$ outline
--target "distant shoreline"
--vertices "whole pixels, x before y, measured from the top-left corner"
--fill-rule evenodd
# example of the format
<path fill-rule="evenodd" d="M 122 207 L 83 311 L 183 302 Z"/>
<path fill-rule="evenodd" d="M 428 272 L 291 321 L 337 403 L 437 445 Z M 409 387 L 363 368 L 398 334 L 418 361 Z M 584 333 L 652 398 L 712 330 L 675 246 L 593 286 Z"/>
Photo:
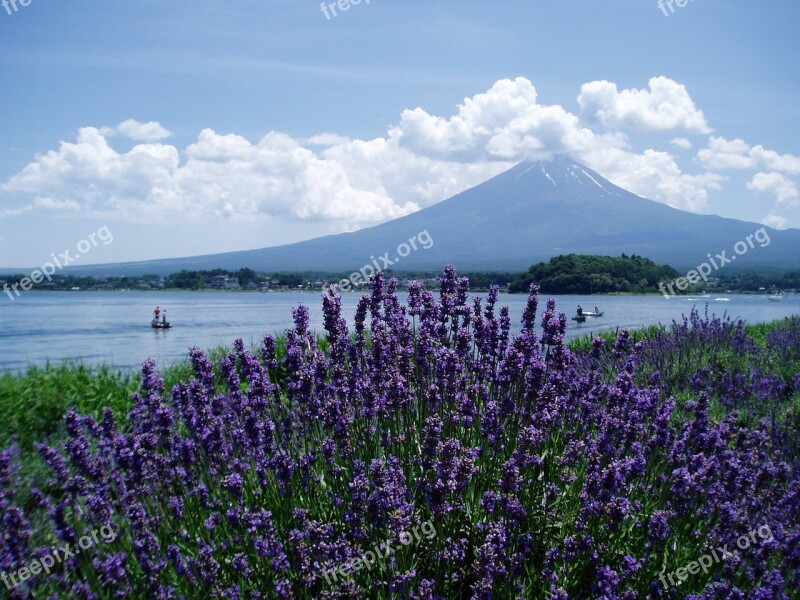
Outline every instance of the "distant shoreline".
<path fill-rule="evenodd" d="M 24 294 L 65 292 L 72 293 L 148 293 L 152 294 L 163 293 L 207 293 L 211 294 L 224 293 L 251 294 L 261 293 L 265 294 L 308 293 L 324 293 L 325 288 L 301 289 L 272 289 L 267 291 L 246 289 L 214 289 L 206 288 L 192 289 L 174 288 L 152 289 L 83 289 L 79 290 L 36 288 Z M 559 293 L 540 290 L 540 295 L 561 296 L 632 297 L 644 297 L 663 296 L 658 292 L 606 292 L 602 293 L 580 292 Z M 745 290 L 711 291 L 711 297 L 706 299 L 712 299 L 716 297 L 736 295 L 749 296 L 766 296 L 765 292 L 758 292 Z M 690 298 L 695 297 L 699 300 L 703 299 L 697 294 L 682 292 L 673 297 L 680 298 Z M 370 294 L 368 289 L 354 290 L 340 291 L 341 294 Z M 500 293 L 509 295 L 520 296 L 526 295 L 527 292 L 512 292 L 501 289 Z M 488 293 L 489 288 L 470 288 L 470 293 Z M 785 297 L 796 295 L 791 293 L 784 293 Z M 429 291 L 437 292 L 433 288 Z"/>

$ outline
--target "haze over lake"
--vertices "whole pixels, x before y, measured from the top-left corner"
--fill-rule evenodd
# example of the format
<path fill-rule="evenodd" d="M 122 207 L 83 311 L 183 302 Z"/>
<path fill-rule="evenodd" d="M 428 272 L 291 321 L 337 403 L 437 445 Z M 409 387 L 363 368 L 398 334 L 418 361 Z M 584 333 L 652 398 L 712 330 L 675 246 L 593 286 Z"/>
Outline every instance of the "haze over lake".
<path fill-rule="evenodd" d="M 258 293 L 226 292 L 31 292 L 15 300 L 0 303 L 0 371 L 19 370 L 29 366 L 74 359 L 90 364 L 107 363 L 121 369 L 137 369 L 146 358 L 155 358 L 163 366 L 185 358 L 191 346 L 207 349 L 230 344 L 239 337 L 249 344 L 257 344 L 265 333 L 281 333 L 292 325 L 292 308 L 304 303 L 311 310 L 311 327 L 323 334 L 321 291 L 311 292 Z M 779 302 L 769 302 L 760 296 L 712 294 L 710 298 L 691 300 L 687 297 L 665 299 L 661 296 L 555 296 L 558 310 L 572 317 L 579 303 L 587 311 L 597 306 L 606 313 L 603 317 L 577 324 L 570 319 L 567 334 L 568 339 L 610 329 L 639 327 L 679 319 L 695 305 L 702 314 L 707 303 L 709 314 L 728 315 L 753 323 L 775 320 L 800 312 L 800 296 L 790 296 Z M 526 299 L 525 295 L 501 294 L 497 307 L 508 305 L 514 332 L 518 329 Z M 174 329 L 167 331 L 152 330 L 149 322 L 156 304 L 165 309 Z M 343 311 L 350 327 L 360 294 L 349 293 L 342 296 Z M 548 296 L 543 294 L 540 299 L 540 313 Z M 730 301 L 716 301 L 721 296 Z"/>

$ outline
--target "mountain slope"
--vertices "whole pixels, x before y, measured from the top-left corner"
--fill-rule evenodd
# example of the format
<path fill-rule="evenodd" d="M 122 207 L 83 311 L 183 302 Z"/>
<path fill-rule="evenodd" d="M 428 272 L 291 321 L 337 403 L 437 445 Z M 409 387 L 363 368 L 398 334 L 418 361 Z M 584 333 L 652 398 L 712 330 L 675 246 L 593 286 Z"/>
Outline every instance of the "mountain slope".
<path fill-rule="evenodd" d="M 448 262 L 463 270 L 522 269 L 556 255 L 572 253 L 619 256 L 622 252 L 640 254 L 658 262 L 688 270 L 724 249 L 730 258 L 735 244 L 762 227 L 758 224 L 686 212 L 640 197 L 619 188 L 589 168 L 565 157 L 548 161 L 523 163 L 477 186 L 421 211 L 371 228 L 278 247 L 205 256 L 76 268 L 71 271 L 87 274 L 166 274 L 184 269 L 237 268 L 247 267 L 266 272 L 306 270 L 340 272 L 357 270 L 387 252 L 395 260 L 397 246 L 426 230 L 434 242 L 430 249 L 417 249 L 391 266 L 396 270 L 439 270 Z M 780 231 L 766 228 L 771 243 L 762 248 L 758 243 L 737 259 L 736 267 L 787 269 L 800 265 L 800 229 Z"/>

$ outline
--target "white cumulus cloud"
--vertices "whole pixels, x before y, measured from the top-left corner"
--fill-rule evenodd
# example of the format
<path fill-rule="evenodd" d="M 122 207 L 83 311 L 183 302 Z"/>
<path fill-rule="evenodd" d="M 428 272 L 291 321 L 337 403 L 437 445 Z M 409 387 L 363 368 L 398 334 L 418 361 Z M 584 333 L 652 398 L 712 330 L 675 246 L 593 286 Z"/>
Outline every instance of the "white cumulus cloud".
<path fill-rule="evenodd" d="M 777 229 L 782 229 L 786 228 L 787 224 L 787 220 L 783 217 L 774 213 L 775 212 L 770 212 L 767 216 L 763 218 L 761 222 L 765 225 Z"/>
<path fill-rule="evenodd" d="M 671 153 L 653 148 L 634 149 L 623 128 L 707 132 L 708 126 L 683 85 L 662 77 L 651 79 L 648 90 L 621 90 L 612 82 L 592 82 L 581 87 L 580 116 L 557 104 L 541 104 L 534 84 L 523 77 L 499 80 L 484 92 L 468 97 L 449 115 L 432 114 L 420 107 L 403 111 L 385 135 L 370 139 L 354 139 L 327 132 L 301 139 L 277 130 L 254 140 L 235 133 L 202 129 L 194 141 L 183 148 L 163 141 L 171 133 L 158 122 L 143 123 L 130 119 L 113 128 L 84 127 L 73 141 L 62 141 L 57 148 L 38 156 L 0 187 L 2 195 L 12 195 L 17 208 L 0 213 L 0 218 L 37 210 L 79 211 L 134 221 L 171 220 L 256 219 L 262 217 L 328 222 L 332 231 L 346 230 L 403 216 L 482 182 L 523 160 L 549 159 L 555 154 L 570 155 L 632 192 L 679 208 L 701 211 L 707 207 L 710 192 L 720 189 L 725 177 L 713 171 L 764 164 L 764 171 L 791 173 L 797 158 L 715 136 L 698 156 L 701 172 L 685 173 Z M 115 137 L 122 135 L 139 143 L 128 149 L 114 148 Z M 676 137 L 671 144 L 679 148 L 691 148 L 688 138 Z M 590 121 L 603 125 L 595 129 Z"/>
<path fill-rule="evenodd" d="M 707 172 L 696 175 L 683 173 L 679 165 L 669 153 L 649 149 L 640 154 L 622 150 L 609 150 L 592 152 L 583 157 L 587 164 L 619 186 L 646 198 L 659 200 L 676 208 L 694 211 L 700 211 L 706 208 L 710 190 L 719 190 L 725 178 L 715 173 Z"/>
<path fill-rule="evenodd" d="M 105 136 L 109 137 L 118 134 L 135 141 L 150 142 L 159 141 L 171 137 L 171 133 L 159 123 L 154 121 L 142 123 L 133 119 L 129 119 L 124 121 L 115 127 L 106 127 L 100 128 L 101 133 Z"/>
<path fill-rule="evenodd" d="M 752 146 L 741 139 L 728 140 L 722 137 L 710 137 L 708 147 L 699 151 L 697 157 L 700 163 L 708 169 L 763 169 L 780 172 L 790 175 L 800 175 L 800 157 L 789 154 L 782 155 L 775 151 L 766 149 L 760 145 Z"/>
<path fill-rule="evenodd" d="M 778 172 L 769 172 L 771 173 L 758 172 L 747 184 L 747 188 L 753 191 L 773 194 L 779 203 L 794 207 L 799 205 L 798 198 L 800 198 L 800 193 L 796 184 L 790 179 Z"/>
<path fill-rule="evenodd" d="M 697 154 L 697 162 L 708 169 L 723 170 L 728 169 L 757 171 L 746 185 L 747 189 L 756 193 L 771 194 L 778 201 L 763 222 L 777 228 L 784 228 L 789 221 L 777 212 L 800 206 L 800 194 L 797 181 L 791 178 L 800 175 L 800 158 L 791 154 L 782 154 L 759 145 L 752 146 L 745 141 L 738 138 L 731 140 L 721 137 L 711 137 L 706 148 L 700 150 Z"/>
<path fill-rule="evenodd" d="M 649 79 L 649 89 L 624 89 L 620 92 L 615 83 L 604 80 L 585 83 L 578 98 L 582 117 L 589 123 L 597 122 L 610 127 L 630 128 L 645 131 L 685 130 L 700 133 L 710 133 L 711 130 L 702 111 L 696 107 L 685 86 L 666 77 L 661 76 Z"/>
<path fill-rule="evenodd" d="M 691 149 L 693 145 L 689 139 L 682 137 L 674 138 L 669 142 L 673 146 L 682 149 Z"/>

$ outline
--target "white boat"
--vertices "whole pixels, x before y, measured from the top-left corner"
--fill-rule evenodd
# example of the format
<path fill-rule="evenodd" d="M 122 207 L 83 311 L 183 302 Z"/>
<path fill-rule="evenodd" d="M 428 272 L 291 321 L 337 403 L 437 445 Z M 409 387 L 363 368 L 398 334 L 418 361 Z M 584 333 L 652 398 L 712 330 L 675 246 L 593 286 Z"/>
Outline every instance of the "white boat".
<path fill-rule="evenodd" d="M 767 297 L 767 300 L 771 302 L 779 302 L 783 299 L 783 295 L 778 294 L 776 295 L 771 295 Z"/>
<path fill-rule="evenodd" d="M 721 302 L 729 302 L 731 298 L 719 297 L 714 299 L 716 300 L 714 301 Z"/>

